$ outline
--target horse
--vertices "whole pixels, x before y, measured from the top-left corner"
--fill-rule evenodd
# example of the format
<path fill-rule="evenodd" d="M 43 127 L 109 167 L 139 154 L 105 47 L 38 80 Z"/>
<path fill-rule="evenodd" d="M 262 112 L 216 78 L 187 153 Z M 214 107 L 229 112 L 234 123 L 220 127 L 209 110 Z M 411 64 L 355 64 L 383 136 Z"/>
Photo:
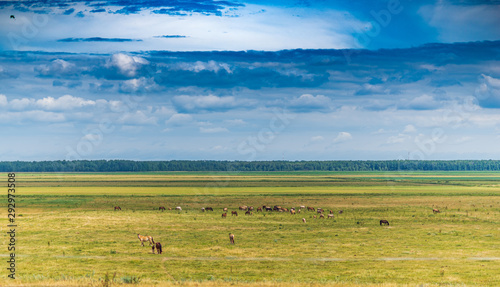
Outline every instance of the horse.
<path fill-rule="evenodd" d="M 156 246 L 157 254 L 162 254 L 162 246 L 160 242 L 156 242 L 155 245 L 152 246 L 153 253 L 154 255 L 154 250 Z"/>
<path fill-rule="evenodd" d="M 225 206 L 223 209 L 224 212 L 227 212 L 228 210 L 227 206 L 226 208 Z"/>
<path fill-rule="evenodd" d="M 433 209 L 433 213 L 440 213 L 439 209 Z"/>
<path fill-rule="evenodd" d="M 328 214 L 327 218 L 332 218 L 333 220 L 334 216 L 333 214 L 332 214 Z"/>
<path fill-rule="evenodd" d="M 380 220 L 380 224 L 381 226 L 384 225 L 389 225 L 389 222 L 386 220 Z"/>
<path fill-rule="evenodd" d="M 161 206 L 160 205 L 159 210 L 163 211 L 166 210 L 164 206 Z"/>
<path fill-rule="evenodd" d="M 140 241 L 142 246 L 144 246 L 144 243 L 145 241 L 149 241 L 150 246 L 151 244 L 155 244 L 155 243 L 152 236 L 143 236 L 139 234 L 137 234 L 138 237 Z"/>
<path fill-rule="evenodd" d="M 201 209 L 202 212 L 205 212 L 206 209 L 203 207 Z"/>
<path fill-rule="evenodd" d="M 237 211 L 233 211 L 231 212 L 232 216 L 238 216 L 238 215 Z"/>
<path fill-rule="evenodd" d="M 261 207 L 258 207 L 257 210 L 258 213 L 259 211 L 262 212 L 263 211 Z"/>
<path fill-rule="evenodd" d="M 324 219 L 325 218 L 323 213 L 322 212 L 319 218 L 323 218 Z"/>
<path fill-rule="evenodd" d="M 312 207 L 307 207 L 307 210 L 310 211 L 314 211 L 316 210 Z"/>
<path fill-rule="evenodd" d="M 239 209 L 242 210 L 246 210 L 249 208 L 246 206 L 240 206 Z"/>
<path fill-rule="evenodd" d="M 337 213 L 342 214 L 343 212 L 343 210 L 339 210 L 339 212 Z"/>
<path fill-rule="evenodd" d="M 177 205 L 176 210 L 181 211 L 182 211 L 182 209 L 179 205 L 178 207 Z"/>
<path fill-rule="evenodd" d="M 222 216 L 222 218 L 226 218 L 227 217 L 227 213 L 223 213 Z"/>
<path fill-rule="evenodd" d="M 254 215 L 252 214 L 254 213 L 249 210 L 245 212 L 245 215 Z"/>
<path fill-rule="evenodd" d="M 302 222 L 305 223 L 306 223 L 306 219 L 304 218 L 302 218 Z"/>
<path fill-rule="evenodd" d="M 295 210 L 293 209 L 289 211 L 291 212 L 290 213 L 293 215 L 295 215 Z"/>
<path fill-rule="evenodd" d="M 211 207 L 206 207 L 205 210 L 208 211 L 213 211 L 213 208 Z"/>
<path fill-rule="evenodd" d="M 229 234 L 230 244 L 235 244 L 235 240 L 233 239 L 235 239 L 235 235 L 231 233 Z"/>
<path fill-rule="evenodd" d="M 114 209 L 114 211 L 119 210 L 120 210 L 122 209 L 118 206 L 115 206 Z"/>

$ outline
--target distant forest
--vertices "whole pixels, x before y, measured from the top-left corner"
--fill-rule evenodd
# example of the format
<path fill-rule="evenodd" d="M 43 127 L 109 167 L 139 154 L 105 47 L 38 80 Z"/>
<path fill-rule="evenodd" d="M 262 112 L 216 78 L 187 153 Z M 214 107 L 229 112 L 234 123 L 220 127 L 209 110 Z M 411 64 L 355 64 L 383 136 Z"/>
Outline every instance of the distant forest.
<path fill-rule="evenodd" d="M 77 160 L 75 161 L 6 161 L 0 162 L 0 172 L 149 172 L 172 171 L 192 171 L 215 172 L 258 171 L 262 172 L 275 171 L 500 171 L 500 160 L 398 160 L 350 161 L 346 160 L 338 161 L 224 161 L 202 160 L 141 161 L 121 160 Z"/>

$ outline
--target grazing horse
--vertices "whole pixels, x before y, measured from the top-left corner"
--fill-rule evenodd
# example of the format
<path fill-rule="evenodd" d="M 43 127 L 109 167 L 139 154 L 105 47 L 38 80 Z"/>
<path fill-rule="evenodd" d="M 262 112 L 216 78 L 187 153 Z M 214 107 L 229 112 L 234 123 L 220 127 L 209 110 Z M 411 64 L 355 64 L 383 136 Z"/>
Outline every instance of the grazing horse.
<path fill-rule="evenodd" d="M 307 207 L 307 210 L 310 211 L 314 211 L 316 210 L 312 207 Z"/>
<path fill-rule="evenodd" d="M 160 242 L 156 242 L 155 245 L 152 246 L 152 251 L 154 255 L 154 252 L 156 246 L 157 254 L 162 254 L 162 246 Z"/>
<path fill-rule="evenodd" d="M 222 211 L 227 212 L 228 210 L 228 208 L 226 207 L 222 209 L 224 210 Z"/>
<path fill-rule="evenodd" d="M 343 210 L 339 210 L 339 214 L 342 214 L 343 212 Z"/>
<path fill-rule="evenodd" d="M 206 207 L 205 210 L 208 211 L 213 211 L 213 208 L 211 207 Z"/>
<path fill-rule="evenodd" d="M 261 207 L 258 207 L 257 210 L 258 213 L 259 211 L 262 212 L 263 211 Z"/>
<path fill-rule="evenodd" d="M 238 216 L 238 215 L 237 211 L 233 211 L 231 212 L 232 216 L 236 215 L 234 216 Z"/>
<path fill-rule="evenodd" d="M 266 211 L 272 211 L 274 210 L 270 207 L 266 207 Z"/>
<path fill-rule="evenodd" d="M 142 246 L 144 246 L 144 242 L 147 241 L 148 241 L 150 245 L 155 243 L 152 236 L 143 236 L 139 234 L 137 234 L 138 237 L 140 241 Z"/>
<path fill-rule="evenodd" d="M 294 209 L 292 209 L 291 211 L 290 209 L 290 213 L 293 215 L 295 215 L 296 214 Z"/>
<path fill-rule="evenodd" d="M 122 209 L 118 206 L 115 206 L 114 209 L 114 211 L 119 210 L 120 210 Z"/>
<path fill-rule="evenodd" d="M 384 225 L 389 225 L 389 222 L 386 220 L 380 220 L 380 224 L 381 226 Z"/>
<path fill-rule="evenodd" d="M 222 216 L 222 218 L 226 218 L 227 217 L 227 213 L 223 213 Z"/>
<path fill-rule="evenodd" d="M 205 212 L 206 209 L 203 207 L 201 209 L 202 212 Z"/>
<path fill-rule="evenodd" d="M 163 211 L 166 210 L 164 206 L 161 206 L 160 205 L 159 210 Z"/>
<path fill-rule="evenodd" d="M 304 218 L 302 218 L 302 222 L 305 223 L 306 223 L 306 219 Z"/>
<path fill-rule="evenodd" d="M 325 218 L 322 212 L 319 218 L 323 218 L 324 219 Z"/>
<path fill-rule="evenodd" d="M 433 209 L 433 213 L 440 213 L 439 209 Z"/>
<path fill-rule="evenodd" d="M 231 233 L 229 234 L 230 244 L 235 244 L 235 240 L 233 239 L 235 239 L 235 235 Z"/>
<path fill-rule="evenodd" d="M 334 216 L 333 214 L 332 214 L 328 214 L 327 218 L 332 218 L 333 220 Z"/>
<path fill-rule="evenodd" d="M 253 215 L 253 213 L 249 210 L 245 212 L 245 215 Z"/>
<path fill-rule="evenodd" d="M 249 208 L 246 206 L 240 206 L 239 209 L 242 210 L 246 210 Z"/>
<path fill-rule="evenodd" d="M 177 205 L 176 210 L 181 211 L 182 211 L 182 209 L 179 205 L 178 207 Z"/>

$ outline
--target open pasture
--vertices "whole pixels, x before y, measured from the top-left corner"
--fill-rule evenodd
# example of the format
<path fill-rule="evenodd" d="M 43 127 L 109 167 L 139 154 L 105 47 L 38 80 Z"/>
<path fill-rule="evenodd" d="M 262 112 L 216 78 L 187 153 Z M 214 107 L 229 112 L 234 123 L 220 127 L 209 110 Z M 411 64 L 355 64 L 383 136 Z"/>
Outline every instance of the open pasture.
<path fill-rule="evenodd" d="M 252 286 L 337 285 L 341 286 L 398 285 L 500 286 L 500 198 L 499 173 L 311 173 L 296 173 L 238 173 L 232 174 L 206 173 L 16 174 L 17 186 L 17 280 L 7 280 L 5 274 L 0 280 L 1 285 L 113 286 L 130 284 L 148 286 L 195 285 L 218 286 L 225 285 Z M 320 219 L 318 213 L 304 210 L 294 215 L 287 212 L 254 212 L 250 217 L 237 208 L 243 205 L 257 207 L 278 205 L 299 210 L 300 205 L 324 208 L 325 218 L 331 209 L 335 218 Z M 163 245 L 163 255 L 153 254 L 147 242 L 142 248 L 137 233 L 151 236 Z M 229 233 L 235 234 L 235 245 L 229 244 Z M 390 226 L 379 226 L 380 219 L 389 220 Z M 227 219 L 221 217 L 223 207 L 228 207 Z M 201 207 L 212 207 L 214 211 L 201 212 Z M 6 203 L 1 214 L 6 219 Z M 4 247 L 8 238 L 3 231 Z M 239 216 L 231 216 L 231 211 L 237 211 Z M 432 213 L 433 208 L 439 209 L 441 213 Z M 113 206 L 120 206 L 122 210 L 115 211 Z M 165 206 L 168 210 L 160 211 L 159 206 Z M 182 211 L 174 210 L 181 205 Z"/>

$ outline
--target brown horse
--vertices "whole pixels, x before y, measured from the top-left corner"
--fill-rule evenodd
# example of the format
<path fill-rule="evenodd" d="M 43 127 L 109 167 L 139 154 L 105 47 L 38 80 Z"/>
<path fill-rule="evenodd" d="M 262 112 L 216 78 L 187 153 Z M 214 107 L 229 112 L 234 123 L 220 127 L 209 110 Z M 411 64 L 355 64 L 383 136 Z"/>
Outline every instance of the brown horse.
<path fill-rule="evenodd" d="M 238 216 L 238 215 L 237 211 L 233 211 L 231 212 L 232 216 Z"/>
<path fill-rule="evenodd" d="M 161 206 L 160 205 L 159 210 L 163 211 L 166 210 L 164 206 Z"/>
<path fill-rule="evenodd" d="M 235 240 L 233 239 L 235 239 L 235 235 L 231 233 L 229 234 L 230 244 L 235 244 Z"/>
<path fill-rule="evenodd" d="M 227 213 L 223 213 L 222 216 L 222 218 L 226 218 L 227 217 Z"/>
<path fill-rule="evenodd" d="M 439 209 L 433 209 L 433 213 L 440 213 Z"/>
<path fill-rule="evenodd" d="M 115 206 L 114 209 L 114 211 L 119 210 L 120 210 L 122 209 L 118 206 Z"/>
<path fill-rule="evenodd" d="M 258 207 L 257 210 L 258 213 L 259 211 L 262 212 L 262 210 L 263 212 L 262 207 Z"/>
<path fill-rule="evenodd" d="M 312 207 L 307 207 L 307 210 L 310 211 L 314 211 L 316 210 Z"/>
<path fill-rule="evenodd" d="M 160 242 L 156 242 L 155 245 L 152 246 L 152 250 L 154 255 L 154 252 L 156 246 L 157 254 L 162 254 L 162 246 Z"/>
<path fill-rule="evenodd" d="M 381 226 L 384 225 L 389 225 L 389 222 L 386 220 L 380 220 L 380 224 Z"/>
<path fill-rule="evenodd" d="M 139 234 L 137 234 L 138 237 L 140 241 L 142 246 L 144 246 L 144 242 L 147 241 L 148 241 L 150 245 L 155 243 L 152 236 L 143 236 Z"/>
<path fill-rule="evenodd" d="M 253 213 L 249 210 L 245 212 L 245 215 L 253 215 Z"/>

